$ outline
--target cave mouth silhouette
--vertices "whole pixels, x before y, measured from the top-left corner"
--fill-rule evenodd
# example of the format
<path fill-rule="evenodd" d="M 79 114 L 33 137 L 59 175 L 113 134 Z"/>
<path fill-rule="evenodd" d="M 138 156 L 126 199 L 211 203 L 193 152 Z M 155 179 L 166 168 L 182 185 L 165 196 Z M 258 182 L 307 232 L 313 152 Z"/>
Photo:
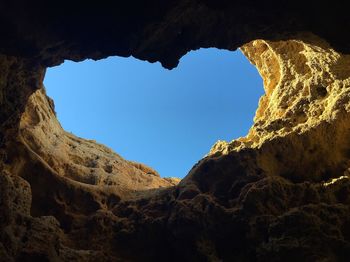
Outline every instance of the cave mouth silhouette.
<path fill-rule="evenodd" d="M 182 58 L 177 68 L 170 70 L 165 69 L 158 63 L 150 63 L 133 58 L 111 57 L 99 61 L 86 60 L 80 63 L 67 61 L 60 66 L 48 68 L 44 82 L 48 95 L 54 100 L 58 119 L 65 130 L 83 138 L 92 139 L 111 148 L 126 159 L 143 163 L 155 169 L 163 177 L 184 177 L 195 163 L 206 154 L 217 140 L 230 140 L 246 135 L 252 125 L 259 98 L 264 94 L 262 80 L 257 70 L 239 50 L 235 52 L 210 48 L 190 52 Z"/>

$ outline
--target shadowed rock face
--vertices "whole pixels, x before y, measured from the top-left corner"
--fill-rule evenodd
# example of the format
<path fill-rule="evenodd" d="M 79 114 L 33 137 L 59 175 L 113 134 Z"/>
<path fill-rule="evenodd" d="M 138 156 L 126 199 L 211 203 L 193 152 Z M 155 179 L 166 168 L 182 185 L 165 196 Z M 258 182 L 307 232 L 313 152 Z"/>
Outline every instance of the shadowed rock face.
<path fill-rule="evenodd" d="M 38 1 L 14 1 L 0 6 L 0 32 L 3 38 L 0 44 L 0 195 L 0 261 L 296 261 L 347 261 L 350 256 L 350 184 L 349 180 L 350 134 L 350 60 L 347 34 L 349 19 L 343 6 L 312 1 L 299 5 L 298 1 L 287 3 L 212 1 L 133 1 L 117 5 L 102 1 L 94 4 Z M 247 136 L 230 142 L 220 141 L 214 145 L 206 157 L 198 162 L 184 179 L 160 178 L 156 171 L 142 164 L 127 161 L 106 147 L 65 132 L 56 119 L 53 101 L 47 97 L 42 84 L 46 67 L 61 63 L 64 59 L 81 60 L 87 58 L 99 59 L 111 55 L 133 56 L 150 61 L 160 61 L 167 68 L 175 67 L 179 58 L 189 50 L 211 46 L 233 50 L 240 46 L 245 55 L 258 69 L 264 80 L 265 95 L 260 99 L 254 123 Z"/>
<path fill-rule="evenodd" d="M 156 0 L 142 1 L 144 0 L 114 1 L 102 0 L 97 2 L 61 0 L 56 2 L 41 0 L 26 1 L 22 0 L 13 0 L 0 4 L 0 31 L 2 38 L 0 45 L 0 52 L 9 55 L 31 57 L 47 66 L 63 62 L 63 59 L 81 60 L 87 58 L 100 58 L 112 55 L 132 56 L 150 61 L 159 61 L 166 67 L 171 68 L 177 65 L 179 58 L 188 51 L 202 47 L 215 47 L 233 50 L 245 43 L 258 38 L 267 39 L 289 38 L 301 32 L 310 31 L 327 40 L 332 46 L 341 51 L 350 51 L 350 44 L 344 36 L 347 35 L 349 23 L 347 8 L 339 4 L 322 1 L 284 1 L 270 0 L 266 1 L 194 0 L 172 0 L 166 1 Z"/>

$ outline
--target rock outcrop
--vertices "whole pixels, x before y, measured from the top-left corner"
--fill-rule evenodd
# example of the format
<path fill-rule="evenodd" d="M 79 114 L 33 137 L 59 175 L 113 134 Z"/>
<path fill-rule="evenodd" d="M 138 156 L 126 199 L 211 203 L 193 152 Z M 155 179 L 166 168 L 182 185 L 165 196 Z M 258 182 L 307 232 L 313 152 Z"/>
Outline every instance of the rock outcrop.
<path fill-rule="evenodd" d="M 344 6 L 322 2 L 294 3 L 260 2 L 236 3 L 228 1 L 129 1 L 118 6 L 103 1 L 97 4 L 35 1 L 13 1 L 0 6 L 0 32 L 4 39 L 0 44 L 0 195 L 0 261 L 296 261 L 347 261 L 350 256 L 350 184 L 349 180 L 350 136 L 350 46 L 346 36 L 350 23 Z M 99 59 L 111 55 L 132 56 L 153 62 L 160 61 L 167 69 L 176 66 L 178 59 L 189 50 L 211 46 L 233 50 L 240 47 L 249 60 L 257 67 L 264 81 L 265 94 L 260 100 L 253 125 L 246 137 L 229 142 L 221 141 L 215 144 L 206 157 L 200 160 L 183 180 L 160 178 L 156 171 L 143 165 L 125 160 L 105 146 L 79 138 L 62 130 L 55 116 L 53 101 L 46 96 L 43 81 L 46 67 L 60 64 L 64 59 L 79 60 L 87 58 Z"/>

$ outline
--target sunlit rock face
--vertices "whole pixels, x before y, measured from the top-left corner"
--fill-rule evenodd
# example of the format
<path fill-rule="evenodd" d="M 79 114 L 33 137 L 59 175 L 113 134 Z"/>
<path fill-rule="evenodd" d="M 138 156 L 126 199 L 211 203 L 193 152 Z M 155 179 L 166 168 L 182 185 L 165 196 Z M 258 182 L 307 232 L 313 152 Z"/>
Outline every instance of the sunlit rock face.
<path fill-rule="evenodd" d="M 272 8 L 264 2 L 251 4 L 207 1 L 178 1 L 173 4 L 151 0 L 147 5 L 131 1 L 114 9 L 107 5 L 66 6 L 64 1 L 58 6 L 49 6 L 39 1 L 14 1 L 0 8 L 0 32 L 4 37 L 0 44 L 0 203 L 0 261 L 297 261 L 347 261 L 350 256 L 350 223 L 349 142 L 350 122 L 349 109 L 350 71 L 349 45 L 346 35 L 349 23 L 341 5 L 334 6 L 320 2 L 314 5 L 277 4 Z M 155 171 L 143 165 L 125 160 L 106 147 L 65 132 L 56 119 L 53 101 L 47 97 L 42 83 L 46 67 L 61 63 L 65 59 L 102 58 L 112 54 L 131 55 L 151 61 L 161 61 L 166 68 L 175 66 L 179 58 L 188 50 L 209 46 L 233 49 L 240 47 L 251 62 L 256 65 L 264 81 L 265 95 L 260 99 L 254 123 L 246 137 L 229 142 L 222 141 L 213 146 L 207 156 L 199 161 L 182 181 L 160 178 Z M 135 11 L 135 5 L 145 12 Z"/>
<path fill-rule="evenodd" d="M 283 176 L 295 182 L 307 180 L 317 181 L 326 180 L 332 177 L 339 177 L 342 172 L 346 172 L 348 165 L 350 142 L 348 142 L 350 122 L 349 116 L 350 56 L 341 54 L 335 51 L 324 41 L 314 36 L 305 36 L 309 43 L 296 40 L 269 42 L 271 41 L 256 40 L 246 44 L 241 48 L 244 53 L 258 69 L 264 81 L 265 95 L 260 99 L 253 125 L 247 136 L 228 143 L 221 141 L 214 145 L 211 151 L 212 155 L 223 154 L 248 148 L 255 149 L 259 156 L 257 160 L 260 166 L 270 175 L 278 175 Z"/>
<path fill-rule="evenodd" d="M 228 236 L 225 230 L 217 236 L 236 242 L 239 238 L 240 249 L 237 253 L 231 252 L 230 260 L 242 255 L 242 250 L 253 244 L 254 255 L 251 259 L 280 261 L 296 259 L 342 261 L 349 255 L 349 195 L 349 151 L 350 119 L 349 115 L 350 95 L 350 77 L 349 66 L 350 56 L 337 53 L 325 41 L 310 35 L 309 43 L 296 40 L 269 42 L 271 41 L 256 40 L 246 44 L 241 48 L 244 53 L 258 69 L 264 81 L 265 94 L 260 100 L 253 125 L 247 136 L 230 142 L 220 141 L 212 148 L 207 158 L 201 161 L 179 185 L 180 191 L 185 195 L 191 195 L 191 202 L 199 196 L 210 196 L 208 202 L 216 207 L 219 202 L 229 218 L 226 223 L 232 225 L 241 225 L 230 232 L 234 237 Z M 239 237 L 235 231 L 245 228 Z M 248 257 L 248 251 L 242 257 Z"/>

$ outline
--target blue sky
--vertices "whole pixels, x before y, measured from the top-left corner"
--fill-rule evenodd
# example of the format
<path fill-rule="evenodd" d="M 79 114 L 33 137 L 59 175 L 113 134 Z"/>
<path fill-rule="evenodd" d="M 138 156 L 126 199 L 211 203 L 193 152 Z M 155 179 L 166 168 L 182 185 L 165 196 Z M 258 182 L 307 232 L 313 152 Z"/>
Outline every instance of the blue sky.
<path fill-rule="evenodd" d="M 230 140 L 245 135 L 252 123 L 259 98 L 263 93 L 262 80 L 254 66 L 250 64 L 240 51 L 234 52 L 210 48 L 191 52 L 182 58 L 178 67 L 172 70 L 163 69 L 159 63 L 150 63 L 132 58 L 112 57 L 97 61 L 88 60 L 78 63 L 67 61 L 62 65 L 48 69 L 44 82 L 48 95 L 54 99 L 58 118 L 65 129 L 80 137 L 91 139 L 108 146 L 126 159 L 144 163 L 155 169 L 164 177 L 184 177 L 195 163 L 205 155 L 217 140 Z"/>

